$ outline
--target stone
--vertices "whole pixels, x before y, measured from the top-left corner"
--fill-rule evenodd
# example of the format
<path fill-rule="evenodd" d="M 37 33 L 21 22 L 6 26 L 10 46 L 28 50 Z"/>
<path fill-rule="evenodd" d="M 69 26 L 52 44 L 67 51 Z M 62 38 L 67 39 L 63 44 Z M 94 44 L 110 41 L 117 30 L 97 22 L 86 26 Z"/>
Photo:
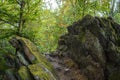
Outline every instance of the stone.
<path fill-rule="evenodd" d="M 0 76 L 1 76 L 0 78 L 4 78 L 4 80 L 59 80 L 59 79 L 53 67 L 45 57 L 46 56 L 44 56 L 40 53 L 35 45 L 29 40 L 25 38 L 17 36 L 15 36 L 11 38 L 9 42 L 10 42 L 12 46 L 16 49 L 16 51 L 15 55 L 11 54 L 9 54 L 5 55 L 4 59 L 1 60 L 3 60 L 3 64 L 7 63 L 8 64 L 6 64 L 8 68 L 5 68 L 2 75 L 1 73 Z M 0 67 L 0 70 L 4 68 Z M 1 65 L 3 66 L 5 65 Z"/>
<path fill-rule="evenodd" d="M 120 44 L 119 46 L 120 40 L 120 25 L 116 23 L 113 19 L 109 18 L 106 18 L 94 17 L 90 15 L 86 15 L 83 19 L 73 23 L 73 24 L 67 27 L 68 31 L 69 32 L 61 36 L 58 42 L 58 49 L 55 51 L 60 51 L 56 54 L 67 54 L 67 56 L 77 63 L 78 66 L 82 73 L 83 74 L 89 79 L 87 80 L 118 80 L 120 76 L 115 74 L 120 74 Z M 61 49 L 62 46 L 66 46 L 67 47 L 65 51 L 65 48 Z M 118 71 L 115 70 L 117 69 Z"/>

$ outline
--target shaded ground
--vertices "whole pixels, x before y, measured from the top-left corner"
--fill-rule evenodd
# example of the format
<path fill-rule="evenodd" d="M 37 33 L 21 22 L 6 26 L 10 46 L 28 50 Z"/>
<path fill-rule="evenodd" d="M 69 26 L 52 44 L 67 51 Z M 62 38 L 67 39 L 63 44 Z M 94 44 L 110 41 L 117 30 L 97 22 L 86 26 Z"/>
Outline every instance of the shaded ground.
<path fill-rule="evenodd" d="M 69 58 L 64 56 L 54 55 L 46 55 L 46 57 L 51 63 L 54 67 L 60 79 L 61 80 L 86 80 L 88 79 L 84 76 L 82 74 L 76 63 L 73 61 L 71 61 L 73 60 Z"/>

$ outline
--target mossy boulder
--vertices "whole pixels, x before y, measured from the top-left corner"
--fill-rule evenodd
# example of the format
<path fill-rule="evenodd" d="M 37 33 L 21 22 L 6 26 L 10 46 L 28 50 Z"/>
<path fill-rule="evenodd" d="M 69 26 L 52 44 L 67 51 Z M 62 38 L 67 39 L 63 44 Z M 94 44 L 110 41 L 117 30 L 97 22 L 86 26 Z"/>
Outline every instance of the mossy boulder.
<path fill-rule="evenodd" d="M 10 42 L 12 46 L 16 49 L 16 52 L 13 54 L 11 54 L 6 51 L 2 49 L 0 49 L 0 64 L 1 62 L 0 71 L 0 80 L 59 80 L 59 79 L 52 65 L 45 59 L 44 55 L 41 54 L 38 50 L 36 46 L 29 40 L 25 38 L 17 36 L 15 36 L 11 38 L 9 42 Z"/>
<path fill-rule="evenodd" d="M 68 26 L 68 33 L 65 33 L 67 34 L 61 36 L 58 43 L 59 45 L 57 50 L 58 52 L 58 54 L 62 54 L 62 55 L 66 56 L 66 55 L 75 61 L 78 65 L 81 70 L 81 71 L 88 79 L 89 80 L 118 80 L 120 76 L 115 74 L 120 74 L 120 44 L 119 46 L 120 40 L 120 25 L 115 22 L 111 17 L 106 18 L 94 17 L 90 15 L 86 15 L 83 19 L 73 23 L 71 26 Z M 63 46 L 64 46 L 62 49 L 60 48 Z"/>
<path fill-rule="evenodd" d="M 39 64 L 29 65 L 28 67 L 31 73 L 34 77 L 35 78 L 38 80 L 38 79 L 43 80 L 59 80 L 57 79 L 56 78 L 50 70 L 42 65 L 41 63 L 37 63 Z"/>
<path fill-rule="evenodd" d="M 26 68 L 28 67 L 23 66 L 22 65 L 18 71 L 19 76 L 20 74 L 21 80 L 33 80 L 33 78 L 30 73 L 28 69 Z"/>
<path fill-rule="evenodd" d="M 59 78 L 58 78 L 56 73 L 53 67 L 45 58 L 38 50 L 36 46 L 29 40 L 25 38 L 17 36 L 13 37 L 12 37 L 9 42 L 10 42 L 13 47 L 16 48 L 15 59 L 15 68 L 17 69 L 16 73 L 17 72 L 20 78 L 20 80 L 59 80 Z"/>
<path fill-rule="evenodd" d="M 21 66 L 18 72 L 19 76 L 20 74 L 21 80 L 57 80 L 54 76 L 52 72 L 51 72 L 41 64 L 39 62 L 38 64 L 34 64 L 27 66 L 29 67 L 23 66 Z"/>

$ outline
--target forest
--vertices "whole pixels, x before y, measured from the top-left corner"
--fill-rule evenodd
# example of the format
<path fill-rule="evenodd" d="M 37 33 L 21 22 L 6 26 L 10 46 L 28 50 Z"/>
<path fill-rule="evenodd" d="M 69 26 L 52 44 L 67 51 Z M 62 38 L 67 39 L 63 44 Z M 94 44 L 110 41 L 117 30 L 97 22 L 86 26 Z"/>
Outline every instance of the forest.
<path fill-rule="evenodd" d="M 120 0 L 0 0 L 0 80 L 120 80 Z"/>

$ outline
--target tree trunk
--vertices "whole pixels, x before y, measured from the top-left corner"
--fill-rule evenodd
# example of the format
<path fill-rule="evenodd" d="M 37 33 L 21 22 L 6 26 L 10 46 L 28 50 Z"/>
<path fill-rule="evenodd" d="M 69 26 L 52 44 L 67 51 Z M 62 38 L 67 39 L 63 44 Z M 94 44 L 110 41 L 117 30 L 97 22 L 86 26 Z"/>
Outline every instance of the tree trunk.
<path fill-rule="evenodd" d="M 23 15 L 23 11 L 25 4 L 24 0 L 22 0 L 20 3 L 20 10 L 19 21 L 18 32 L 19 34 L 23 31 L 22 30 L 24 23 Z"/>
<path fill-rule="evenodd" d="M 120 0 L 118 0 L 117 5 L 117 12 L 120 13 Z"/>
<path fill-rule="evenodd" d="M 113 0 L 111 4 L 112 6 L 110 12 L 110 16 L 113 17 L 114 15 L 115 4 L 116 0 Z"/>
<path fill-rule="evenodd" d="M 83 3 L 84 4 L 82 14 L 82 19 L 84 17 L 85 13 L 85 8 L 86 8 L 85 4 L 86 0 L 84 0 Z"/>

